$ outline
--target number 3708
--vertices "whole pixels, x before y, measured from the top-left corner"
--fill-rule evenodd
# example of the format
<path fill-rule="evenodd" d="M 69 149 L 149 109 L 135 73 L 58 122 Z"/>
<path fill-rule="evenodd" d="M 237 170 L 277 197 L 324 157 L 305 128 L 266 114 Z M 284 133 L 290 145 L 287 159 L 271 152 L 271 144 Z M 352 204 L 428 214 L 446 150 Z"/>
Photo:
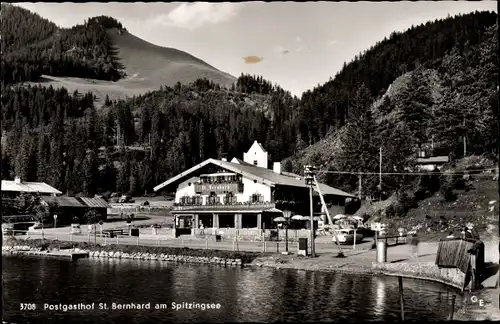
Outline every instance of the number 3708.
<path fill-rule="evenodd" d="M 32 303 L 20 303 L 20 310 L 27 311 L 36 310 L 36 304 Z"/>

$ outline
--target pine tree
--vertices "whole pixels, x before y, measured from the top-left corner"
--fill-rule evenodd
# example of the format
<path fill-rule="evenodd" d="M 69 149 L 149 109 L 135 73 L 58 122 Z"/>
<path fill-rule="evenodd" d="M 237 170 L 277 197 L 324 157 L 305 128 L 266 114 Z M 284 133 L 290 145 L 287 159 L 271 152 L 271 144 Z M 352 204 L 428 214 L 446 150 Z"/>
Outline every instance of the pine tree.
<path fill-rule="evenodd" d="M 50 160 L 51 150 L 49 137 L 45 134 L 41 132 L 40 136 L 38 148 L 38 154 L 37 161 L 38 159 L 37 174 L 37 181 L 46 182 L 49 174 L 48 163 Z"/>
<path fill-rule="evenodd" d="M 93 151 L 89 151 L 84 163 L 85 176 L 84 181 L 84 194 L 89 197 L 90 197 L 97 193 L 97 190 L 99 186 L 99 170 L 97 158 L 97 154 Z"/>
<path fill-rule="evenodd" d="M 421 70 L 417 70 L 412 73 L 408 84 L 396 97 L 396 105 L 398 108 L 400 116 L 399 117 L 405 124 L 412 135 L 412 138 L 415 145 L 424 145 L 427 141 L 426 131 L 429 119 L 429 112 L 430 108 L 433 104 L 433 102 L 428 85 L 424 81 Z"/>
<path fill-rule="evenodd" d="M 147 105 L 143 107 L 141 117 L 141 142 L 145 143 L 149 143 L 149 136 L 151 135 L 151 131 L 152 123 L 150 109 Z"/>
<path fill-rule="evenodd" d="M 131 167 L 129 182 L 129 187 L 128 194 L 134 196 L 138 193 L 139 193 L 139 185 L 140 185 L 138 177 L 138 169 L 136 164 L 134 163 Z"/>

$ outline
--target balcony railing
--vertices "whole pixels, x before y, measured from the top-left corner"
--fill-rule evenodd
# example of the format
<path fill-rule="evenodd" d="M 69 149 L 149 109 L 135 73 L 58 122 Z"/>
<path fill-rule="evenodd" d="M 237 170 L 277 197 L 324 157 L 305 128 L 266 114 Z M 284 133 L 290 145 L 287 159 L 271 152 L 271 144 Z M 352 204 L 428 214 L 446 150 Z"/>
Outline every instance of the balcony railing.
<path fill-rule="evenodd" d="M 209 194 L 212 192 L 219 193 L 231 192 L 232 193 L 239 193 L 243 192 L 243 183 L 234 182 L 236 183 L 216 183 L 212 184 L 208 183 L 194 183 L 195 193 L 204 195 Z"/>
<path fill-rule="evenodd" d="M 239 203 L 227 204 L 205 205 L 182 205 L 184 206 L 178 205 L 174 206 L 173 211 L 184 211 L 205 210 L 209 211 L 218 210 L 260 210 L 274 208 L 276 204 L 269 202 L 265 202 L 261 203 Z"/>

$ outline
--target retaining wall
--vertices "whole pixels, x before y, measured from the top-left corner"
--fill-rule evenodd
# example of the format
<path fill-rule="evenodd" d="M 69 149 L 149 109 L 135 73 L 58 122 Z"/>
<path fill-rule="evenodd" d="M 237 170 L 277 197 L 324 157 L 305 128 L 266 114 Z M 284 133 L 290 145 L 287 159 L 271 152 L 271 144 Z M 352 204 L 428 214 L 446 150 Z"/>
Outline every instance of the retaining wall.
<path fill-rule="evenodd" d="M 242 259 L 233 259 L 217 257 L 195 256 L 160 254 L 143 252 L 129 253 L 118 251 L 103 251 L 98 249 L 94 250 L 85 250 L 76 248 L 73 252 L 88 253 L 90 258 L 102 258 L 125 259 L 150 260 L 184 263 L 214 264 L 228 266 L 243 266 Z M 23 255 L 21 254 L 31 255 L 35 252 L 40 252 L 40 248 L 18 245 L 13 246 L 5 245 L 2 248 L 2 255 Z"/>

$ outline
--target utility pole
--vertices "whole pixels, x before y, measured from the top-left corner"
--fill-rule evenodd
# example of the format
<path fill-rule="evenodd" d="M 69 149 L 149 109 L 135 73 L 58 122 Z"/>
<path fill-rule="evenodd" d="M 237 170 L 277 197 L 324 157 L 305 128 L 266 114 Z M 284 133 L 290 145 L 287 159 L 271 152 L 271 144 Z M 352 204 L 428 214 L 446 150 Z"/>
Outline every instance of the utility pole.
<path fill-rule="evenodd" d="M 380 193 L 382 190 L 382 147 L 380 147 L 379 150 L 379 185 Z"/>
<path fill-rule="evenodd" d="M 305 165 L 305 179 L 306 185 L 310 186 L 309 187 L 310 205 L 310 230 L 311 250 L 311 254 L 314 259 L 315 256 L 315 246 L 314 239 L 315 235 L 314 230 L 314 225 L 313 204 L 313 195 L 314 173 L 314 167 L 309 165 Z"/>
<path fill-rule="evenodd" d="M 466 130 L 465 125 L 466 125 L 465 123 L 466 121 L 464 116 L 463 125 L 464 128 L 463 143 L 464 157 L 466 157 L 467 150 L 466 147 L 467 143 L 466 145 Z"/>

